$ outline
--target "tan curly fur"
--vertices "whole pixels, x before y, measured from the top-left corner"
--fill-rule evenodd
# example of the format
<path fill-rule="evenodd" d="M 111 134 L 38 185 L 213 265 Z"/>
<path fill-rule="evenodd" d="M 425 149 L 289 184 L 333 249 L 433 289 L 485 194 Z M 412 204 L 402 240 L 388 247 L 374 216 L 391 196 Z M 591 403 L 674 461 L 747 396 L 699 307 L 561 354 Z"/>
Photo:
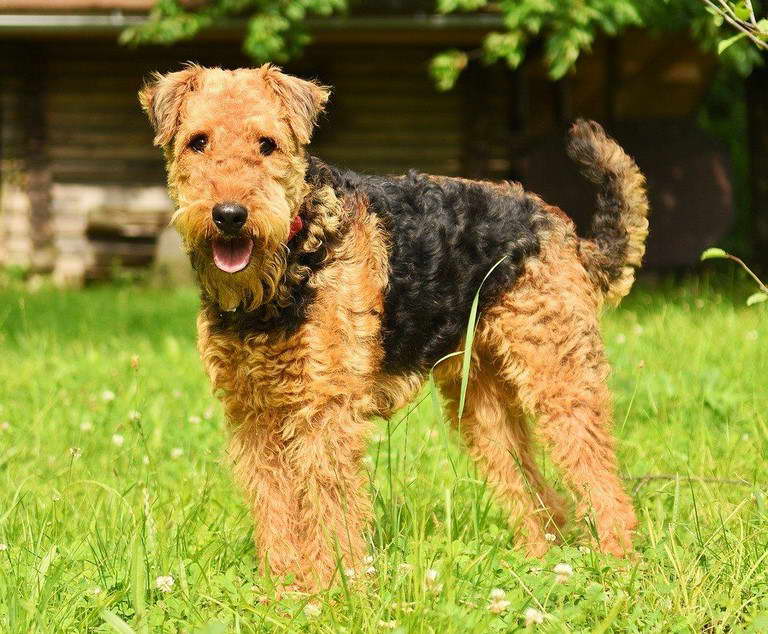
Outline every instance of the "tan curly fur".
<path fill-rule="evenodd" d="M 370 213 L 365 195 L 340 195 L 333 186 L 312 184 L 307 177 L 308 160 L 304 148 L 329 94 L 325 87 L 282 74 L 274 66 L 227 71 L 190 65 L 181 71 L 154 78 L 139 95 L 167 157 L 169 189 L 178 209 L 173 218 L 196 269 L 203 299 L 198 321 L 199 351 L 215 392 L 222 400 L 231 431 L 229 456 L 252 513 L 261 571 L 279 575 L 294 574 L 297 586 L 312 590 L 327 587 L 339 570 L 360 568 L 366 549 L 365 533 L 372 513 L 362 463 L 374 415 L 388 416 L 408 402 L 425 382 L 423 370 L 393 374 L 382 371 L 382 323 L 391 245 L 378 215 Z M 592 517 L 600 549 L 620 556 L 629 551 L 636 522 L 631 503 L 620 483 L 611 433 L 611 403 L 605 380 L 609 371 L 598 330 L 602 300 L 624 295 L 641 260 L 646 227 L 642 178 L 620 149 L 593 128 L 585 129 L 574 152 L 579 161 L 592 152 L 598 181 L 609 171 L 629 202 L 621 214 L 629 241 L 619 278 L 609 279 L 600 242 L 579 239 L 566 215 L 531 196 L 548 220 L 538 254 L 526 261 L 522 276 L 483 311 L 477 326 L 465 411 L 457 421 L 462 361 L 455 356 L 439 364 L 434 375 L 445 397 L 449 415 L 506 510 L 518 542 L 532 555 L 541 555 L 549 545 L 546 532 L 558 533 L 566 518 L 567 505 L 544 480 L 534 459 L 534 438 L 544 443 L 576 499 L 578 517 Z M 244 229 L 255 241 L 250 264 L 238 273 L 225 273 L 212 263 L 211 241 L 219 233 L 211 217 L 211 208 L 223 199 L 241 202 L 249 211 Z M 238 330 L 220 326 L 227 311 L 261 311 L 266 320 L 277 316 L 294 301 L 291 290 L 303 284 L 315 294 L 304 318 L 294 330 Z M 209 134 L 206 162 L 198 161 L 188 147 L 191 137 Z M 307 235 L 290 251 L 291 225 L 298 215 L 305 220 Z M 520 185 L 481 184 L 499 196 L 524 196 Z M 273 138 L 280 150 L 267 159 L 259 154 L 259 138 Z M 312 255 L 321 266 L 308 266 L 303 255 Z"/>

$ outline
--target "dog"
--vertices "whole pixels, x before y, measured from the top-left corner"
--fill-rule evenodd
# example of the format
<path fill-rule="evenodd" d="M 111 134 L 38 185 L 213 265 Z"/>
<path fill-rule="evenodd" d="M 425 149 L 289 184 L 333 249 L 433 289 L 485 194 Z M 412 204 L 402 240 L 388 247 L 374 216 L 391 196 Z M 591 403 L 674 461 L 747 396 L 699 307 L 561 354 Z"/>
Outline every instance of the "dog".
<path fill-rule="evenodd" d="M 372 514 L 362 463 L 374 416 L 388 417 L 411 400 L 432 371 L 453 423 L 505 510 L 519 543 L 531 557 L 542 555 L 566 518 L 566 504 L 543 478 L 534 459 L 533 438 L 541 440 L 576 499 L 576 516 L 591 522 L 598 548 L 619 557 L 630 552 L 637 518 L 620 480 L 611 431 L 611 398 L 605 382 L 609 372 L 599 330 L 601 306 L 616 303 L 629 292 L 642 259 L 648 229 L 645 179 L 632 159 L 594 122 L 579 120 L 571 127 L 568 153 L 599 189 L 590 237 L 579 238 L 570 217 L 516 183 L 475 181 L 410 172 L 401 176 L 364 175 L 328 165 L 306 152 L 314 127 L 330 95 L 327 87 L 286 74 L 271 64 L 252 69 L 226 70 L 189 65 L 177 72 L 153 76 L 140 91 L 140 101 L 166 158 L 169 192 L 176 209 L 172 221 L 181 233 L 201 290 L 201 306 L 197 322 L 199 352 L 215 393 L 221 398 L 232 433 L 228 453 L 253 515 L 260 571 L 293 576 L 296 586 L 311 590 L 327 587 L 339 571 L 359 569 L 366 554 L 365 531 Z M 462 359 L 471 307 L 480 291 L 465 401 L 461 403 Z"/>

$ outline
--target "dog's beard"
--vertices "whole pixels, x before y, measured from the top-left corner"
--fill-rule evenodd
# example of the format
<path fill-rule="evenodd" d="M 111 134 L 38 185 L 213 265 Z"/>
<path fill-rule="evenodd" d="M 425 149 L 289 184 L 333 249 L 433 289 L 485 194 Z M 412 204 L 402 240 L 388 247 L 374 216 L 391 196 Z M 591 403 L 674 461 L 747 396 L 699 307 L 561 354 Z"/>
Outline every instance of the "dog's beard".
<path fill-rule="evenodd" d="M 288 203 L 284 202 L 285 209 L 280 208 L 269 214 L 256 214 L 243 234 L 236 238 L 222 237 L 209 220 L 210 199 L 197 199 L 191 203 L 181 204 L 171 221 L 179 231 L 197 277 L 203 295 L 226 312 L 241 308 L 247 311 L 253 311 L 274 299 L 286 274 L 288 251 L 285 241 L 288 230 L 287 223 L 280 219 L 288 214 Z"/>
<path fill-rule="evenodd" d="M 240 308 L 247 311 L 252 311 L 273 300 L 285 275 L 287 264 L 287 249 L 281 244 L 266 246 L 261 240 L 257 240 L 253 248 L 250 261 L 246 267 L 236 273 L 229 273 L 222 270 L 214 263 L 210 248 L 198 249 L 190 249 L 190 256 L 203 294 L 225 311 L 231 311 Z"/>

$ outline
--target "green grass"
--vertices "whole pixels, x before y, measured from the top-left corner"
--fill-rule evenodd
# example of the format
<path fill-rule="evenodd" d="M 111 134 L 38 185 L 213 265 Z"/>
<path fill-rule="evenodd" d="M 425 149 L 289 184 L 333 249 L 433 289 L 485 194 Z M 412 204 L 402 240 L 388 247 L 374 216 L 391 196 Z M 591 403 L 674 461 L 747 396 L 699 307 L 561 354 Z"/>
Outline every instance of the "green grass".
<path fill-rule="evenodd" d="M 603 324 L 612 367 L 619 456 L 640 517 L 636 560 L 620 561 L 588 551 L 576 529 L 542 561 L 527 560 L 512 548 L 513 537 L 475 469 L 468 463 L 428 396 L 411 412 L 379 424 L 367 461 L 375 500 L 375 522 L 370 540 L 374 571 L 351 587 L 340 586 L 318 597 L 288 596 L 272 601 L 268 580 L 257 578 L 249 517 L 223 460 L 225 429 L 219 404 L 212 398 L 195 351 L 194 317 L 197 301 L 193 290 L 163 291 L 128 286 L 64 293 L 45 288 L 29 293 L 12 284 L 0 290 L 0 424 L 0 479 L 0 580 L 0 632 L 381 632 L 391 625 L 403 632 L 487 632 L 525 629 L 523 611 L 534 607 L 546 615 L 539 632 L 677 632 L 766 631 L 768 627 L 768 521 L 766 506 L 768 428 L 768 312 L 764 306 L 743 307 L 748 287 L 725 290 L 694 280 L 681 285 L 642 286 Z M 504 589 L 509 606 L 498 615 L 487 609 L 492 588 Z M 564 583 L 555 583 L 554 565 L 569 562 L 575 573 Z M 170 593 L 158 589 L 156 579 L 169 574 L 175 579 Z M 438 570 L 436 585 L 423 582 L 428 569 Z M 317 617 L 304 612 L 309 601 L 321 609 Z M 559 480 L 545 461 L 548 478 Z"/>

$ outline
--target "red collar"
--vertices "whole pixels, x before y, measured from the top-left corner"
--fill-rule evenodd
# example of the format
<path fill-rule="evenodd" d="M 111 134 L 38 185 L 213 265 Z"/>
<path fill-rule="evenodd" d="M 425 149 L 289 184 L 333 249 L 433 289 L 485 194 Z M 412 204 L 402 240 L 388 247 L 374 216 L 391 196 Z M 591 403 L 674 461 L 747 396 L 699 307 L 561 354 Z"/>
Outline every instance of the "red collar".
<path fill-rule="evenodd" d="M 289 242 L 303 227 L 303 222 L 300 215 L 296 215 L 292 221 L 290 227 L 289 235 L 287 241 Z"/>

